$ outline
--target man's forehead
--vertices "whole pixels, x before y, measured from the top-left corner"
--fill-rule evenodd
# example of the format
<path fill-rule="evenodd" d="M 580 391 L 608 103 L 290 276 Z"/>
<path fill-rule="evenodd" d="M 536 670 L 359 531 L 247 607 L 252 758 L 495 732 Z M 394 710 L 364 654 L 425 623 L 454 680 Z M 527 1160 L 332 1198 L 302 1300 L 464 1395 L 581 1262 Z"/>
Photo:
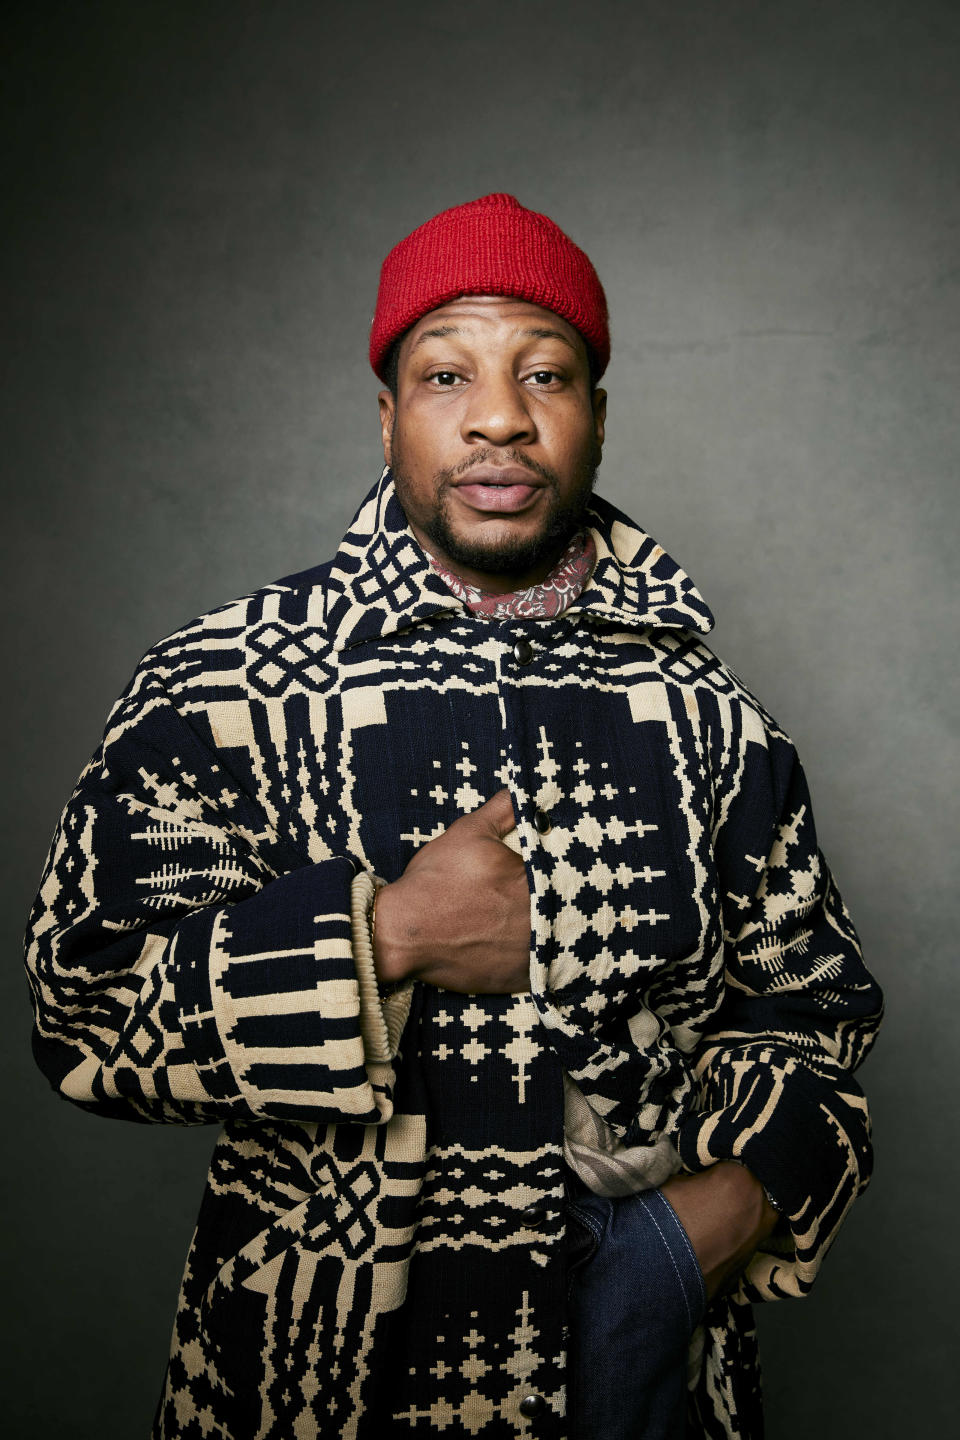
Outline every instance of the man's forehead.
<path fill-rule="evenodd" d="M 526 300 L 497 295 L 461 296 L 431 310 L 412 326 L 405 338 L 408 349 L 433 335 L 482 333 L 496 327 L 515 331 L 520 335 L 545 338 L 556 337 L 578 350 L 584 343 L 577 330 L 556 313 Z"/>

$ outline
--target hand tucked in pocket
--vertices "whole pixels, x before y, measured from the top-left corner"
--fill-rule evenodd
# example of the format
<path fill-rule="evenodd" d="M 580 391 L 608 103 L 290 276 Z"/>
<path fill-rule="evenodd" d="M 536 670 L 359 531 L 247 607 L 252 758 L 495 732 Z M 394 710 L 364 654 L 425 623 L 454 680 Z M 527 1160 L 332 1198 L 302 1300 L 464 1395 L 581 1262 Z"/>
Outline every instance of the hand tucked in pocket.
<path fill-rule="evenodd" d="M 729 1287 L 761 1243 L 773 1230 L 777 1221 L 777 1212 L 768 1200 L 760 1183 L 748 1169 L 736 1162 L 724 1161 L 694 1175 L 677 1174 L 662 1185 L 661 1190 L 675 1212 L 689 1239 L 699 1261 L 709 1300 Z"/>

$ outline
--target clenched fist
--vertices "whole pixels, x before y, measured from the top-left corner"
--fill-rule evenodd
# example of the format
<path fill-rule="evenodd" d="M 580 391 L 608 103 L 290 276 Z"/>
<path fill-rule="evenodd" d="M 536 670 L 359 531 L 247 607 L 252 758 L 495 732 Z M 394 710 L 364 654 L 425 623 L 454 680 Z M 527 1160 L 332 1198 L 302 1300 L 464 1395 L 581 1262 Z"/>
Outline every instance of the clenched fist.
<path fill-rule="evenodd" d="M 425 844 L 411 859 L 400 879 L 380 890 L 377 900 L 374 948 L 375 968 L 381 983 L 394 983 L 410 977 L 456 992 L 506 994 L 529 990 L 530 896 L 523 861 L 503 840 L 516 827 L 509 791 L 502 789 L 476 811 L 455 821 L 443 834 Z"/>

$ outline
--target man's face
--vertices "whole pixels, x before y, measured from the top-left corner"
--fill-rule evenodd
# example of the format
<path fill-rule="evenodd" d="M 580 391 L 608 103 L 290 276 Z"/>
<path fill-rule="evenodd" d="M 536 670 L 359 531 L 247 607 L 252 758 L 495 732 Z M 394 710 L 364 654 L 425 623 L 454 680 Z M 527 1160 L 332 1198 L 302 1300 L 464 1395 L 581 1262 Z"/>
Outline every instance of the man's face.
<path fill-rule="evenodd" d="M 427 314 L 404 336 L 399 355 L 397 400 L 385 389 L 379 396 L 384 450 L 406 518 L 421 545 L 464 579 L 486 590 L 503 592 L 537 583 L 547 575 L 582 520 L 601 457 L 606 394 L 591 389 L 586 348 L 578 332 L 556 314 L 525 301 L 483 295 L 458 299 Z"/>

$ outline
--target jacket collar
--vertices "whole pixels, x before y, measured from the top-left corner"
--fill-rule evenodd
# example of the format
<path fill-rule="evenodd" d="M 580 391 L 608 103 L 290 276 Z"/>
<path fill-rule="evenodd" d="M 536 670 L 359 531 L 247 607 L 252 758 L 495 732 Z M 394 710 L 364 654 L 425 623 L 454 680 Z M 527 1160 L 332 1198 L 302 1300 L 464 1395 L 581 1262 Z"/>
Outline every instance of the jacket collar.
<path fill-rule="evenodd" d="M 326 614 L 336 651 L 398 631 L 445 613 L 462 613 L 464 606 L 435 573 L 409 528 L 397 498 L 389 469 L 384 470 L 380 479 L 360 507 L 329 569 Z M 630 628 L 651 627 L 688 629 L 706 634 L 713 626 L 713 616 L 689 577 L 651 537 L 611 504 L 594 495 L 586 516 L 597 547 L 597 562 L 590 580 L 568 614 L 584 611 Z"/>

